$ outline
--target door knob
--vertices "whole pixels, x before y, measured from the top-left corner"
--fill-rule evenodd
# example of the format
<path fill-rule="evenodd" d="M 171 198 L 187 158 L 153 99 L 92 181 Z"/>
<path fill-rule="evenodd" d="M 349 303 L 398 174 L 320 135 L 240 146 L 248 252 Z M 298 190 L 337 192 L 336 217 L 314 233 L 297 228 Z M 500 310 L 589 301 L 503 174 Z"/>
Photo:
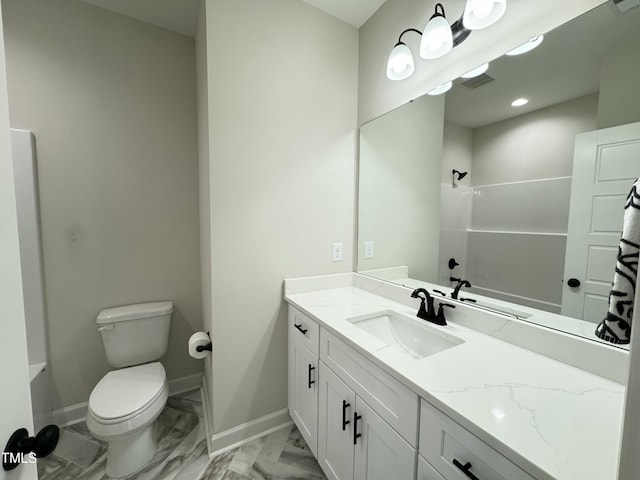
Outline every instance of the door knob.
<path fill-rule="evenodd" d="M 44 427 L 37 433 L 35 437 L 30 437 L 27 429 L 22 428 L 15 431 L 11 436 L 6 446 L 2 455 L 2 462 L 4 471 L 9 471 L 18 467 L 21 463 L 25 461 L 24 457 L 32 452 L 36 458 L 42 458 L 51 454 L 55 449 L 58 443 L 60 433 L 59 428 L 55 425 L 49 425 Z"/>
<path fill-rule="evenodd" d="M 580 287 L 581 283 L 578 279 L 574 278 L 570 278 L 567 283 L 569 287 L 574 288 Z"/>

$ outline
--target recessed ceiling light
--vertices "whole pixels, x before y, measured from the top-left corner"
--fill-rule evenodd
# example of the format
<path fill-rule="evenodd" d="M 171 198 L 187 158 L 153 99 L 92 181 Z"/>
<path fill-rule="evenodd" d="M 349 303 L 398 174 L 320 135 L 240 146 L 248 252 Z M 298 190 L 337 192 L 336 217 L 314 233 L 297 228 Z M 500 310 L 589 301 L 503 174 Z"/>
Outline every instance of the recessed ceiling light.
<path fill-rule="evenodd" d="M 514 56 L 523 54 L 528 52 L 534 49 L 540 45 L 543 41 L 545 35 L 540 35 L 533 38 L 527 42 L 506 53 L 506 55 L 510 56 Z"/>
<path fill-rule="evenodd" d="M 451 89 L 452 85 L 452 81 L 449 81 L 427 92 L 428 95 L 433 95 L 431 96 L 439 95 L 445 93 Z"/>
<path fill-rule="evenodd" d="M 488 70 L 489 64 L 490 63 L 486 63 L 484 64 L 479 66 L 461 75 L 460 77 L 465 79 L 469 78 L 473 78 L 478 76 L 484 73 Z"/>
<path fill-rule="evenodd" d="M 515 107 L 519 107 L 525 105 L 529 102 L 529 100 L 525 98 L 518 98 L 511 103 L 511 106 Z"/>

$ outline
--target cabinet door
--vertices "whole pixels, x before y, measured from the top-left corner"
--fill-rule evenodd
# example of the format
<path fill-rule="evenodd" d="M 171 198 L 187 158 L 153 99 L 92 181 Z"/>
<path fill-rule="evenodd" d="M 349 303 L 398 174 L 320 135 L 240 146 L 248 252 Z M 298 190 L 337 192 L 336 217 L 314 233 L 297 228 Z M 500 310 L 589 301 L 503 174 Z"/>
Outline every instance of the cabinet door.
<path fill-rule="evenodd" d="M 417 480 L 445 480 L 434 468 L 419 455 L 418 458 L 418 467 Z"/>
<path fill-rule="evenodd" d="M 355 480 L 415 480 L 416 458 L 417 454 L 416 449 L 411 446 L 359 397 L 356 398 L 356 416 L 352 420 L 353 428 L 357 430 L 356 434 L 361 436 L 356 439 L 354 460 Z"/>
<path fill-rule="evenodd" d="M 289 406 L 290 414 L 313 454 L 317 456 L 317 432 L 318 410 L 318 357 L 311 352 L 298 340 L 290 337 L 289 344 Z"/>
<path fill-rule="evenodd" d="M 330 480 L 353 480 L 354 461 L 353 430 L 353 416 L 355 408 L 355 393 L 327 367 L 324 363 L 320 361 L 320 374 L 318 430 L 318 461 L 324 472 Z"/>

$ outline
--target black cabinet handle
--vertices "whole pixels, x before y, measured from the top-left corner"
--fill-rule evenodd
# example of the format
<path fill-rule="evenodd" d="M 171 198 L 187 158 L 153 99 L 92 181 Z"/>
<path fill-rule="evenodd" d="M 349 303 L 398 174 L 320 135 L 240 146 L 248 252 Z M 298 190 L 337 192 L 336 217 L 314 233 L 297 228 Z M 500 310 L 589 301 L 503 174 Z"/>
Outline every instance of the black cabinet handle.
<path fill-rule="evenodd" d="M 357 439 L 361 437 L 361 434 L 357 432 L 357 428 L 358 420 L 362 419 L 361 415 L 358 415 L 357 412 L 354 412 L 354 427 L 353 444 L 357 446 Z"/>
<path fill-rule="evenodd" d="M 312 372 L 315 370 L 315 367 L 310 364 L 308 366 L 308 388 L 311 389 L 313 384 L 315 384 L 315 380 L 312 380 L 311 377 Z"/>
<path fill-rule="evenodd" d="M 342 430 L 345 431 L 348 424 L 350 424 L 350 420 L 346 420 L 346 409 L 350 407 L 350 403 L 346 402 L 348 401 L 343 400 L 342 405 Z"/>
<path fill-rule="evenodd" d="M 453 464 L 460 470 L 469 478 L 472 480 L 480 480 L 478 477 L 473 474 L 470 470 L 472 467 L 472 463 L 468 462 L 464 465 L 456 459 L 454 457 L 453 462 Z"/>
<path fill-rule="evenodd" d="M 574 288 L 580 287 L 581 283 L 578 279 L 574 278 L 570 278 L 567 283 L 569 287 Z"/>
<path fill-rule="evenodd" d="M 306 329 L 302 328 L 302 324 L 295 324 L 294 322 L 294 327 L 300 331 L 303 335 L 307 335 L 306 334 L 308 330 L 309 329 Z"/>

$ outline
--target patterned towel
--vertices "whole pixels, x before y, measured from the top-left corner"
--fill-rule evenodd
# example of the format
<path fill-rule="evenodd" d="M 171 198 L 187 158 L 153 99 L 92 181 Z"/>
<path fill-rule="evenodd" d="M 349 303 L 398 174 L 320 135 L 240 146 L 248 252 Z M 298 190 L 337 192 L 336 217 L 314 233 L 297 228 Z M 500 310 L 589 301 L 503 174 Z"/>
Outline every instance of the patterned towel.
<path fill-rule="evenodd" d="M 613 285 L 609 295 L 609 309 L 605 318 L 597 327 L 595 333 L 599 338 L 615 344 L 628 344 L 630 340 L 633 311 L 640 247 L 640 177 L 633 185 L 626 201 L 622 236 L 619 247 Z"/>

